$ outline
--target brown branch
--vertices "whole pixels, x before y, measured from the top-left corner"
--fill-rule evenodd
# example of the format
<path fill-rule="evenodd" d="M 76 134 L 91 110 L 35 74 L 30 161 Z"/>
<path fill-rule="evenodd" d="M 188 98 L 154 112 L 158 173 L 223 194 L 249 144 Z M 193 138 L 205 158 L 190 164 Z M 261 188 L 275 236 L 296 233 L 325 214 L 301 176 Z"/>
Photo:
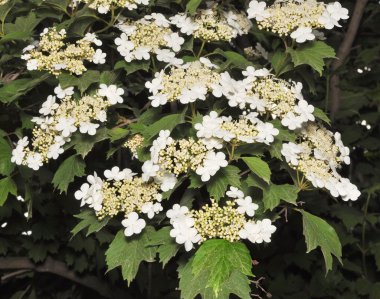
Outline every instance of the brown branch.
<path fill-rule="evenodd" d="M 101 295 L 108 298 L 112 297 L 112 292 L 108 285 L 95 276 L 89 275 L 79 276 L 73 271 L 68 268 L 65 263 L 55 260 L 50 257 L 45 260 L 45 262 L 39 265 L 34 264 L 32 261 L 25 257 L 7 257 L 5 258 L 0 258 L 0 270 L 13 270 L 18 269 L 24 271 L 32 271 L 42 273 L 51 273 L 62 277 L 82 285 L 97 292 Z M 9 275 L 5 275 L 1 278 L 1 282 L 4 282 L 5 280 L 10 278 Z M 23 273 L 20 270 L 19 274 Z"/>
<path fill-rule="evenodd" d="M 330 116 L 334 121 L 335 115 L 339 108 L 341 100 L 341 91 L 339 86 L 340 82 L 340 77 L 336 72 L 345 62 L 350 53 L 352 46 L 357 34 L 368 0 L 356 0 L 356 2 L 352 17 L 347 31 L 344 36 L 343 40 L 338 50 L 337 59 L 333 62 L 332 66 L 332 70 L 333 74 L 330 79 Z"/>

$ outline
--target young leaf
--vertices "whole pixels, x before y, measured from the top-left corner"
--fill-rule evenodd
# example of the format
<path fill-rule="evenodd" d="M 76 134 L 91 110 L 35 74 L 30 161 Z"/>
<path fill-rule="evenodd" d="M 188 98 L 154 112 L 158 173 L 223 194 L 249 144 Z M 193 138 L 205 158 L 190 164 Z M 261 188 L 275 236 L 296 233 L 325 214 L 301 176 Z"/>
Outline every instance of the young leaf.
<path fill-rule="evenodd" d="M 149 244 L 149 237 L 154 231 L 154 227 L 146 227 L 140 235 L 134 238 L 126 238 L 122 230 L 118 232 L 105 254 L 106 254 L 106 261 L 109 271 L 117 267 L 121 267 L 123 279 L 128 281 L 128 286 L 137 274 L 140 263 L 144 261 L 153 262 L 155 257 L 155 248 L 146 246 Z"/>
<path fill-rule="evenodd" d="M 303 220 L 303 234 L 304 234 L 307 247 L 307 253 L 308 253 L 318 247 L 320 247 L 324 257 L 326 268 L 326 273 L 332 269 L 332 254 L 342 263 L 341 256 L 342 258 L 342 247 L 338 236 L 333 227 L 329 225 L 326 221 L 303 210 L 297 210 L 302 214 Z"/>
<path fill-rule="evenodd" d="M 186 10 L 190 15 L 194 15 L 198 7 L 202 1 L 203 0 L 192 0 L 188 1 L 188 2 L 186 6 Z"/>
<path fill-rule="evenodd" d="M 314 107 L 314 111 L 313 113 L 315 117 L 323 121 L 329 125 L 331 125 L 331 121 L 329 117 L 325 114 L 326 113 L 319 108 L 318 107 Z"/>
<path fill-rule="evenodd" d="M 309 43 L 300 47 L 296 49 L 288 49 L 293 61 L 294 65 L 297 66 L 304 64 L 310 65 L 314 69 L 318 72 L 321 77 L 322 72 L 325 65 L 324 60 L 326 58 L 335 58 L 335 52 L 333 48 L 329 46 L 325 43 L 320 41 L 314 41 L 316 42 Z"/>
<path fill-rule="evenodd" d="M 292 204 L 296 204 L 296 202 L 298 195 L 298 190 L 296 186 L 287 184 L 282 185 L 278 185 L 272 184 L 270 186 L 264 189 L 263 190 L 263 199 L 264 207 L 266 210 L 268 209 L 272 210 L 279 205 L 281 200 L 283 200 L 287 202 Z"/>
<path fill-rule="evenodd" d="M 13 180 L 9 177 L 7 177 L 0 180 L 0 207 L 3 206 L 3 205 L 7 199 L 9 194 L 13 194 L 15 197 L 17 194 L 17 187 Z"/>
<path fill-rule="evenodd" d="M 179 113 L 181 114 L 171 114 L 164 117 L 154 123 L 146 128 L 143 133 L 143 134 L 146 139 L 150 139 L 157 135 L 161 130 L 173 130 L 174 127 L 184 122 L 184 113 Z"/>
<path fill-rule="evenodd" d="M 62 163 L 56 172 L 54 176 L 52 181 L 53 185 L 57 188 L 62 192 L 67 192 L 68 185 L 73 182 L 75 177 L 81 177 L 85 175 L 85 164 L 83 160 L 77 155 L 73 155 L 62 162 Z"/>
<path fill-rule="evenodd" d="M 261 159 L 257 157 L 244 157 L 243 160 L 246 163 L 250 170 L 261 178 L 266 182 L 269 183 L 271 175 L 271 171 L 267 163 Z"/>
<path fill-rule="evenodd" d="M 251 268 L 252 266 L 251 257 L 248 249 L 243 243 L 237 242 L 232 242 L 222 239 L 214 239 L 206 241 L 202 244 L 195 254 L 194 259 L 192 262 L 192 272 L 195 277 L 202 275 L 206 272 L 204 284 L 212 289 L 216 297 L 218 296 L 224 284 L 230 277 L 233 271 L 235 270 L 247 276 L 252 276 Z"/>
<path fill-rule="evenodd" d="M 219 170 L 216 175 L 211 178 L 209 182 L 207 182 L 207 189 L 209 193 L 211 198 L 218 200 L 225 195 L 226 192 L 229 185 L 239 188 L 241 185 L 239 172 L 240 172 L 239 168 L 235 166 L 230 165 L 226 167 Z M 192 184 L 193 186 L 193 181 Z"/>

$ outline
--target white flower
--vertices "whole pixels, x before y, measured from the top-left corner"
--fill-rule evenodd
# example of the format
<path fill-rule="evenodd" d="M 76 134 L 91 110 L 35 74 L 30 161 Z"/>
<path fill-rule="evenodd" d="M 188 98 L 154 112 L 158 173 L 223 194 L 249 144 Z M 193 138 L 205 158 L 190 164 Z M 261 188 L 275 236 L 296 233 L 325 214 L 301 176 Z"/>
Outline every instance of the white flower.
<path fill-rule="evenodd" d="M 122 225 L 125 227 L 124 234 L 124 235 L 128 237 L 133 235 L 134 234 L 140 234 L 143 229 L 146 225 L 146 223 L 144 219 L 139 219 L 139 215 L 135 212 L 132 212 L 128 214 L 127 218 L 122 221 Z"/>
<path fill-rule="evenodd" d="M 87 178 L 88 183 L 90 183 L 91 184 L 93 189 L 101 190 L 100 189 L 102 188 L 103 184 L 103 182 L 101 178 L 97 176 L 97 174 L 98 173 L 94 172 L 94 175 L 88 175 Z"/>
<path fill-rule="evenodd" d="M 113 180 L 117 181 L 124 180 L 131 180 L 135 174 L 136 173 L 133 173 L 131 169 L 125 168 L 124 170 L 120 170 L 119 167 L 115 166 L 110 170 L 106 170 L 104 171 L 104 175 L 107 179 L 108 181 Z"/>
<path fill-rule="evenodd" d="M 158 61 L 160 61 L 164 62 L 169 63 L 175 58 L 175 53 L 171 51 L 168 49 L 157 49 L 155 52 L 157 56 L 156 57 Z M 157 79 L 153 79 L 153 81 L 158 79 L 156 78 Z M 149 83 L 151 82 L 146 82 L 146 84 Z"/>
<path fill-rule="evenodd" d="M 60 104 L 56 103 L 56 99 L 55 96 L 51 96 L 50 94 L 47 99 L 42 105 L 42 106 L 39 111 L 40 114 L 45 115 L 53 114 L 53 111 L 59 107 L 59 105 Z"/>
<path fill-rule="evenodd" d="M 238 213 L 242 214 L 246 214 L 250 217 L 253 217 L 255 213 L 255 212 L 259 207 L 258 205 L 252 202 L 252 198 L 249 196 L 248 196 L 244 198 L 238 198 L 236 201 L 239 207 L 237 209 Z"/>
<path fill-rule="evenodd" d="M 231 198 L 242 198 L 244 197 L 244 193 L 242 191 L 235 187 L 231 186 L 230 187 L 229 191 L 226 192 L 226 195 Z"/>
<path fill-rule="evenodd" d="M 150 54 L 151 48 L 146 46 L 143 46 L 136 48 L 133 53 L 135 58 L 138 60 L 149 60 L 150 58 Z"/>
<path fill-rule="evenodd" d="M 213 69 L 211 68 L 217 69 L 220 67 L 218 66 L 217 65 L 212 63 L 209 59 L 204 57 L 200 57 L 199 60 L 203 65 L 208 66 L 206 67 Z"/>
<path fill-rule="evenodd" d="M 100 88 L 98 91 L 99 95 L 107 97 L 107 98 L 110 103 L 110 104 L 114 105 L 118 103 L 123 103 L 123 98 L 121 97 L 124 93 L 124 90 L 121 88 L 119 88 L 115 85 L 111 85 L 107 86 L 106 84 L 100 84 Z"/>
<path fill-rule="evenodd" d="M 62 89 L 61 85 L 58 85 L 54 90 L 54 92 L 59 99 L 62 99 L 68 96 L 70 96 L 74 94 L 74 87 L 68 87 L 64 89 Z"/>
<path fill-rule="evenodd" d="M 326 9 L 327 11 L 331 16 L 331 17 L 337 21 L 341 20 L 342 19 L 348 19 L 349 17 L 348 13 L 348 9 L 342 7 L 342 6 L 339 2 L 336 2 L 328 4 Z"/>
<path fill-rule="evenodd" d="M 101 49 L 97 49 L 94 54 L 93 59 L 93 63 L 98 64 L 103 64 L 107 61 L 105 59 L 106 57 L 106 53 L 102 52 L 102 50 Z"/>
<path fill-rule="evenodd" d="M 251 242 L 254 243 L 271 242 L 271 235 L 276 231 L 276 227 L 272 225 L 271 221 L 268 219 L 262 219 L 264 220 L 259 220 L 255 223 L 253 222 L 249 222 L 245 223 L 244 228 L 240 230 L 239 235 L 242 239 L 247 239 Z"/>
<path fill-rule="evenodd" d="M 299 28 L 291 33 L 290 37 L 296 41 L 298 43 L 303 43 L 308 40 L 310 41 L 315 39 L 315 35 L 312 33 L 312 29 L 307 27 L 299 27 Z"/>
<path fill-rule="evenodd" d="M 163 75 L 164 75 L 163 71 L 160 72 L 155 74 L 155 78 L 151 81 L 147 81 L 144 86 L 150 90 L 148 91 L 154 95 L 155 95 L 163 88 L 162 83 Z"/>
<path fill-rule="evenodd" d="M 101 14 L 107 14 L 110 8 L 111 7 L 107 6 L 102 5 L 104 6 L 99 6 L 97 9 L 97 11 Z"/>
<path fill-rule="evenodd" d="M 192 21 L 190 17 L 186 17 L 186 15 L 182 14 L 178 14 L 170 18 L 172 24 L 180 28 L 181 33 L 188 34 L 186 35 L 191 35 L 194 31 L 198 29 L 198 25 L 196 23 Z"/>
<path fill-rule="evenodd" d="M 205 158 L 203 162 L 203 166 L 201 166 L 196 169 L 196 173 L 201 176 L 201 180 L 204 182 L 209 181 L 211 177 L 215 175 L 218 170 L 222 167 L 226 167 L 228 164 L 225 154 L 221 152 L 217 152 L 217 153 L 211 151 L 207 153 Z"/>
<path fill-rule="evenodd" d="M 53 144 L 49 147 L 47 155 L 47 158 L 51 158 L 55 160 L 59 157 L 59 155 L 63 153 L 64 151 L 64 150 L 59 143 L 54 143 L 56 144 Z"/>
<path fill-rule="evenodd" d="M 305 122 L 310 121 L 314 121 L 315 119 L 315 118 L 313 114 L 314 110 L 314 106 L 310 105 L 304 100 L 300 100 L 294 110 L 300 115 L 304 123 Z"/>
<path fill-rule="evenodd" d="M 319 17 L 318 22 L 321 24 L 326 28 L 324 29 L 329 29 L 329 30 L 334 28 L 334 26 L 341 27 L 336 19 L 333 18 L 328 12 L 329 11 L 326 11 Z"/>
<path fill-rule="evenodd" d="M 247 11 L 248 15 L 248 18 L 255 19 L 258 21 L 262 21 L 270 16 L 270 14 L 266 9 L 266 3 L 264 2 L 252 1 L 249 3 L 249 7 Z"/>
<path fill-rule="evenodd" d="M 208 91 L 206 86 L 202 84 L 198 83 L 190 88 L 191 89 L 184 89 L 179 97 L 179 100 L 182 104 L 186 104 L 194 102 L 199 99 L 200 100 L 206 100 L 207 91 Z"/>
<path fill-rule="evenodd" d="M 152 96 L 151 97 L 150 95 L 149 100 L 153 101 L 151 103 L 152 107 L 158 107 L 167 103 L 167 96 L 164 94 L 157 94 Z"/>
<path fill-rule="evenodd" d="M 345 178 L 341 178 L 340 182 L 336 186 L 340 196 L 341 196 L 343 201 L 347 201 L 349 200 L 356 201 L 359 197 L 361 194 L 357 187 L 348 180 L 350 179 Z"/>
<path fill-rule="evenodd" d="M 264 143 L 269 145 L 271 143 L 274 141 L 274 137 L 272 136 L 277 136 L 279 133 L 279 131 L 276 127 L 275 129 L 273 125 L 274 124 L 261 122 L 257 124 L 258 135 L 256 137 L 257 141 L 260 142 Z"/>
<path fill-rule="evenodd" d="M 24 148 L 22 147 L 16 147 L 16 148 L 12 150 L 12 153 L 11 162 L 17 164 L 17 165 L 21 165 L 25 156 Z"/>
<path fill-rule="evenodd" d="M 220 127 L 223 122 L 223 119 L 218 117 L 218 113 L 215 111 L 211 111 L 209 115 L 204 116 L 202 120 L 202 123 L 196 123 L 194 127 L 197 131 L 197 137 L 202 138 L 206 138 L 208 139 L 217 136 L 219 131 L 220 131 Z"/>
<path fill-rule="evenodd" d="M 248 82 L 253 82 L 255 81 L 257 77 L 266 77 L 271 74 L 269 70 L 265 68 L 255 70 L 257 69 L 253 68 L 255 67 L 249 66 L 245 69 L 247 70 L 242 71 L 242 73 L 246 78 L 245 80 Z"/>
<path fill-rule="evenodd" d="M 198 233 L 198 232 L 195 228 L 191 227 L 191 228 L 186 229 L 180 234 L 176 236 L 176 239 L 175 239 L 178 244 L 184 244 L 185 248 L 186 251 L 190 251 L 194 246 L 194 244 L 200 243 L 201 237 Z"/>
<path fill-rule="evenodd" d="M 94 136 L 96 133 L 96 129 L 100 126 L 99 124 L 95 124 L 88 122 L 82 122 L 80 123 L 80 127 L 79 129 L 82 134 L 86 134 L 86 133 L 91 136 Z"/>
<path fill-rule="evenodd" d="M 158 171 L 159 171 L 159 166 L 153 163 L 153 161 L 149 160 L 147 161 L 145 161 L 142 167 L 142 180 L 144 181 L 148 181 L 151 177 L 155 177 L 156 176 Z"/>
<path fill-rule="evenodd" d="M 167 46 L 173 49 L 174 52 L 177 52 L 181 50 L 181 46 L 184 42 L 185 41 L 184 38 L 180 37 L 178 33 L 175 32 L 164 36 L 164 40 L 167 42 Z"/>
<path fill-rule="evenodd" d="M 27 145 L 28 147 L 29 141 L 27 136 L 23 137 L 22 139 L 18 140 L 17 144 L 17 148 L 25 148 Z"/>
<path fill-rule="evenodd" d="M 285 116 L 281 121 L 281 124 L 286 127 L 288 127 L 289 130 L 294 130 L 298 128 L 301 128 L 302 123 L 304 122 L 302 117 L 299 117 L 295 116 L 293 112 L 288 112 Z"/>
<path fill-rule="evenodd" d="M 77 131 L 77 127 L 75 125 L 75 119 L 70 117 L 68 118 L 60 117 L 55 127 L 55 128 L 57 131 L 61 131 L 61 135 L 64 137 L 69 137 L 73 132 Z"/>
<path fill-rule="evenodd" d="M 181 206 L 178 204 L 174 204 L 173 207 L 166 212 L 166 216 L 170 219 L 170 223 L 172 224 L 179 221 L 189 212 L 189 209 L 185 206 Z M 194 224 L 190 224 L 191 227 Z"/>
<path fill-rule="evenodd" d="M 149 16 L 154 19 L 155 24 L 161 27 L 165 27 L 166 28 L 170 26 L 170 23 L 163 14 L 159 13 L 153 13 Z"/>
<path fill-rule="evenodd" d="M 292 165 L 297 166 L 298 164 L 299 154 L 302 153 L 303 150 L 301 146 L 291 142 L 287 143 L 284 143 L 282 146 L 281 153 L 285 158 L 287 163 L 291 163 Z"/>
<path fill-rule="evenodd" d="M 165 173 L 165 174 L 155 177 L 155 181 L 158 183 L 160 183 L 160 187 L 163 192 L 166 192 L 173 189 L 175 186 L 177 182 L 177 179 L 175 175 L 171 173 Z"/>
<path fill-rule="evenodd" d="M 38 61 L 35 59 L 30 59 L 32 60 L 28 60 L 27 63 L 27 69 L 30 71 L 37 70 L 38 68 Z"/>
<path fill-rule="evenodd" d="M 161 204 L 160 203 L 156 203 L 148 202 L 143 205 L 141 209 L 142 213 L 147 214 L 147 217 L 150 219 L 152 219 L 156 213 L 157 215 L 161 210 L 162 212 L 163 208 Z"/>
<path fill-rule="evenodd" d="M 86 33 L 85 37 L 83 39 L 95 44 L 97 46 L 102 46 L 102 41 L 99 39 L 98 39 L 96 34 L 94 33 Z"/>
<path fill-rule="evenodd" d="M 43 160 L 41 154 L 37 153 L 32 153 L 34 154 L 29 155 L 26 162 L 29 168 L 32 168 L 34 170 L 38 170 L 43 164 Z"/>
<path fill-rule="evenodd" d="M 80 188 L 80 190 L 78 190 L 74 193 L 74 197 L 78 200 L 81 200 L 81 206 L 83 206 L 85 204 L 85 200 L 89 197 L 91 196 L 91 191 L 90 186 L 88 183 L 84 183 Z"/>

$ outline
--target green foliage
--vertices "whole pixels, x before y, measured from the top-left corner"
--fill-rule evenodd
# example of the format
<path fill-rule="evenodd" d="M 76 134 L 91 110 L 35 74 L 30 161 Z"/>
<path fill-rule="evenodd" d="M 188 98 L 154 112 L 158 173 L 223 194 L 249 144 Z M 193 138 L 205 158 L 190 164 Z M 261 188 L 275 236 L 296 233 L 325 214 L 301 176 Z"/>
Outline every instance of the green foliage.
<path fill-rule="evenodd" d="M 17 187 L 15 183 L 10 177 L 7 177 L 0 180 L 0 206 L 4 205 L 5 202 L 10 194 L 17 195 Z"/>
<path fill-rule="evenodd" d="M 270 184 L 269 186 L 263 189 L 263 198 L 264 208 L 267 209 L 272 210 L 277 207 L 280 203 L 281 200 L 296 205 L 296 201 L 298 196 L 298 191 L 299 191 L 296 186 L 287 184 L 279 185 L 274 184 Z"/>
<path fill-rule="evenodd" d="M 251 171 L 268 183 L 270 182 L 271 172 L 271 171 L 267 163 L 261 159 L 257 157 L 246 157 L 241 159 L 243 159 L 243 160 L 247 165 Z"/>
<path fill-rule="evenodd" d="M 224 168 L 220 169 L 216 175 L 211 178 L 209 182 L 207 182 L 207 189 L 209 193 L 211 198 L 218 200 L 225 195 L 227 190 L 228 186 L 240 187 L 241 185 L 240 181 L 239 168 L 230 165 Z"/>
<path fill-rule="evenodd" d="M 57 189 L 61 192 L 67 192 L 68 187 L 71 182 L 73 182 L 75 177 L 80 177 L 85 175 L 85 164 L 83 160 L 77 155 L 73 155 L 68 158 L 64 161 L 62 163 L 57 170 L 54 175 L 52 182 Z"/>
<path fill-rule="evenodd" d="M 86 210 L 77 215 L 73 216 L 81 220 L 71 231 L 74 237 L 76 235 L 81 231 L 86 230 L 86 237 L 87 237 L 93 233 L 98 232 L 105 226 L 107 225 L 109 221 L 108 217 L 100 221 L 98 219 L 94 213 L 93 211 Z"/>

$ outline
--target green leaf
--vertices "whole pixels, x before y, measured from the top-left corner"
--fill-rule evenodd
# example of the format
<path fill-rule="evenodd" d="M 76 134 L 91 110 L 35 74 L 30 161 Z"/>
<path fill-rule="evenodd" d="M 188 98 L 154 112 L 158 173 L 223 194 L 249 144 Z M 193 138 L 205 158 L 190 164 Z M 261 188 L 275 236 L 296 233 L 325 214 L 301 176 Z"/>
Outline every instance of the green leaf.
<path fill-rule="evenodd" d="M 318 107 L 314 107 L 314 111 L 313 113 L 316 118 L 321 120 L 328 124 L 329 125 L 331 125 L 331 121 L 329 117 L 319 108 Z"/>
<path fill-rule="evenodd" d="M 29 38 L 31 34 L 35 28 L 43 19 L 44 18 L 37 18 L 36 14 L 34 12 L 30 12 L 29 14 L 25 16 L 17 17 L 15 22 L 13 23 L 15 24 L 7 23 L 5 27 L 6 32 L 19 33 L 26 33 Z"/>
<path fill-rule="evenodd" d="M 271 59 L 271 63 L 275 72 L 276 76 L 280 76 L 282 74 L 292 70 L 293 68 L 293 66 L 288 55 L 282 51 L 278 51 L 274 53 Z"/>
<path fill-rule="evenodd" d="M 74 87 L 78 87 L 81 93 L 84 93 L 92 84 L 97 83 L 100 81 L 100 73 L 99 71 L 91 70 L 87 70 L 82 76 L 78 77 L 66 73 L 62 73 L 58 78 L 59 82 L 63 89 L 64 88 L 65 88 L 73 86 Z"/>
<path fill-rule="evenodd" d="M 123 279 L 128 281 L 128 286 L 137 274 L 140 263 L 144 261 L 153 262 L 155 257 L 155 248 L 146 246 L 149 244 L 149 237 L 154 232 L 154 228 L 147 226 L 141 234 L 135 238 L 125 238 L 123 231 L 119 231 L 106 252 L 106 261 L 109 271 L 120 266 L 123 278 Z"/>
<path fill-rule="evenodd" d="M 83 134 L 74 134 L 74 135 L 70 144 L 74 144 L 74 148 L 78 154 L 80 154 L 84 159 L 90 151 L 91 151 L 95 144 L 101 141 L 108 139 L 108 132 L 107 128 L 100 128 L 99 130 L 98 128 L 96 135 L 92 136 L 87 135 Z"/>
<path fill-rule="evenodd" d="M 127 75 L 129 75 L 136 72 L 137 71 L 141 70 L 145 71 L 149 71 L 150 64 L 150 60 L 145 60 L 137 61 L 127 62 L 124 60 L 120 60 L 115 64 L 114 69 L 116 70 L 120 69 L 124 69 L 126 71 Z"/>
<path fill-rule="evenodd" d="M 126 137 L 129 133 L 129 130 L 124 128 L 114 128 L 108 131 L 108 135 L 110 138 L 110 139 L 112 142 Z"/>
<path fill-rule="evenodd" d="M 158 246 L 157 251 L 158 252 L 160 261 L 163 264 L 163 268 L 170 260 L 170 259 L 176 255 L 179 249 L 178 245 L 170 235 L 170 231 L 173 227 L 164 227 L 152 234 L 151 239 L 148 244 L 150 245 L 148 246 Z"/>
<path fill-rule="evenodd" d="M 68 158 L 64 161 L 62 163 L 59 167 L 54 176 L 52 181 L 53 185 L 57 188 L 62 192 L 67 192 L 68 185 L 73 182 L 75 177 L 81 177 L 85 175 L 85 164 L 83 160 L 77 155 L 73 155 Z"/>
<path fill-rule="evenodd" d="M 225 63 L 228 65 L 232 64 L 234 66 L 241 69 L 244 69 L 248 67 L 253 65 L 253 63 L 248 60 L 243 56 L 238 53 L 231 51 L 224 51 L 218 48 L 218 49 L 213 52 L 213 53 L 222 55 L 223 56 L 227 59 Z"/>
<path fill-rule="evenodd" d="M 232 242 L 222 239 L 213 239 L 204 242 L 196 252 L 192 264 L 192 272 L 195 277 L 202 274 L 207 270 L 206 281 L 205 279 L 206 287 L 211 287 L 216 297 L 220 292 L 223 285 L 231 275 L 234 270 L 235 270 L 247 276 L 252 276 L 251 268 L 252 266 L 251 257 L 248 249 L 243 243 L 237 242 Z"/>
<path fill-rule="evenodd" d="M 15 164 L 11 162 L 12 150 L 9 144 L 5 139 L 1 138 L 0 139 L 0 174 L 4 175 L 5 176 L 9 176 L 15 168 Z"/>
<path fill-rule="evenodd" d="M 282 185 L 278 185 L 272 184 L 270 186 L 264 189 L 263 190 L 263 199 L 264 207 L 266 210 L 268 209 L 272 210 L 279 205 L 281 200 L 283 200 L 289 203 L 296 205 L 296 201 L 298 196 L 298 189 L 296 186 L 287 184 Z"/>
<path fill-rule="evenodd" d="M 337 234 L 332 226 L 331 226 L 324 220 L 303 210 L 297 210 L 302 214 L 303 218 L 303 234 L 304 234 L 307 247 L 307 253 L 308 253 L 318 247 L 320 247 L 322 251 L 324 257 L 326 268 L 326 273 L 332 269 L 332 254 L 342 263 L 341 259 L 342 255 L 342 247 Z"/>
<path fill-rule="evenodd" d="M 295 66 L 297 66 L 305 64 L 309 65 L 319 73 L 319 75 L 322 75 L 322 72 L 325 65 L 324 60 L 326 58 L 335 58 L 335 50 L 329 46 L 325 43 L 320 41 L 314 41 L 316 42 L 309 43 L 300 47 L 296 49 L 289 49 L 287 50 L 290 54 L 293 62 Z"/>
<path fill-rule="evenodd" d="M 246 163 L 250 170 L 264 180 L 265 182 L 270 183 L 271 171 L 267 163 L 261 159 L 257 157 L 245 157 L 241 159 Z"/>
<path fill-rule="evenodd" d="M 194 15 L 197 9 L 202 1 L 203 0 L 192 0 L 188 1 L 188 2 L 186 6 L 186 10 L 190 15 Z"/>
<path fill-rule="evenodd" d="M 7 199 L 9 194 L 13 194 L 15 197 L 17 194 L 17 187 L 15 183 L 10 177 L 7 177 L 0 180 L 0 206 L 4 206 L 3 205 Z"/>
<path fill-rule="evenodd" d="M 184 116 L 185 114 L 185 110 L 183 113 L 177 114 L 172 114 L 162 117 L 162 118 L 146 128 L 142 133 L 144 137 L 148 140 L 156 136 L 162 130 L 167 130 L 171 131 L 172 130 L 179 124 L 181 124 L 185 122 Z"/>
<path fill-rule="evenodd" d="M 71 230 L 71 232 L 74 236 L 78 234 L 81 231 L 87 228 L 86 237 L 90 235 L 95 232 L 98 232 L 108 223 L 110 218 L 104 218 L 103 220 L 99 220 L 96 216 L 92 210 L 86 210 L 79 214 L 73 216 L 75 217 L 82 220 Z"/>
<path fill-rule="evenodd" d="M 211 198 L 218 200 L 225 195 L 226 192 L 229 185 L 239 188 L 241 185 L 239 172 L 241 172 L 239 168 L 235 166 L 230 165 L 220 169 L 210 180 L 207 184 L 207 189 L 209 193 Z M 193 180 L 192 183 L 193 186 Z"/>

